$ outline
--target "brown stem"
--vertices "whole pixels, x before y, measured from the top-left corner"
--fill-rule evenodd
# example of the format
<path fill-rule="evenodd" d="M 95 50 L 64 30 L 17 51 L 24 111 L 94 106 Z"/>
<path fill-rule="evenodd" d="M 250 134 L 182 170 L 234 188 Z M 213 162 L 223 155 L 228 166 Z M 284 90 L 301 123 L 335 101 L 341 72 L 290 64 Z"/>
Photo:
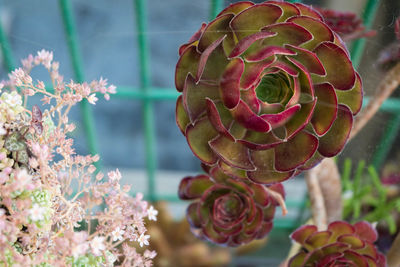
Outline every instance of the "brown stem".
<path fill-rule="evenodd" d="M 310 171 L 306 173 L 305 178 L 307 184 L 311 205 L 312 215 L 314 223 L 318 228 L 320 230 L 325 230 L 327 227 L 327 215 L 324 203 L 324 199 L 321 188 L 318 181 L 317 175 L 315 171 Z"/>
<path fill-rule="evenodd" d="M 377 32 L 374 30 L 365 31 L 365 29 L 361 29 L 361 30 L 355 32 L 342 36 L 343 41 L 347 42 L 345 43 L 352 41 L 356 39 L 372 37 L 376 35 Z"/>
<path fill-rule="evenodd" d="M 265 187 L 265 188 L 272 197 L 278 202 L 281 207 L 282 211 L 282 215 L 285 216 L 288 212 L 287 208 L 286 207 L 285 201 L 281 194 L 275 191 L 270 189 L 267 187 Z"/>
<path fill-rule="evenodd" d="M 351 133 L 349 139 L 353 138 L 353 137 L 359 133 L 359 132 L 375 114 L 383 103 L 392 93 L 400 84 L 400 61 L 388 72 L 380 83 L 374 95 L 370 98 L 370 102 L 368 104 L 359 114 L 355 119 L 354 125 Z"/>
<path fill-rule="evenodd" d="M 152 248 L 157 251 L 158 256 L 161 258 L 170 258 L 173 254 L 173 250 L 170 243 L 163 232 L 162 232 L 160 228 L 156 226 L 152 226 L 154 227 L 148 227 L 148 232 L 151 237 L 151 244 Z"/>
<path fill-rule="evenodd" d="M 314 220 L 318 227 L 327 223 L 341 218 L 341 212 L 339 208 L 341 209 L 341 197 L 338 195 L 341 194 L 340 176 L 337 170 L 337 167 L 332 159 L 325 159 L 320 165 L 309 171 L 306 175 L 307 184 L 310 196 L 315 202 L 312 206 L 312 212 Z M 365 107 L 355 119 L 353 128 L 349 138 L 350 139 L 357 135 L 360 131 L 376 113 L 382 104 L 400 84 L 400 63 L 397 63 L 385 76 L 379 85 L 366 108 Z M 318 201 L 322 201 L 319 203 L 315 203 Z M 321 208 L 325 203 L 325 207 Z"/>
<path fill-rule="evenodd" d="M 324 203 L 326 211 L 327 219 L 328 224 L 335 221 L 342 219 L 342 191 L 341 178 L 336 164 L 332 158 L 326 158 L 317 166 L 311 171 L 316 173 L 318 178 L 318 182 L 321 189 L 322 194 L 324 197 Z"/>
<path fill-rule="evenodd" d="M 399 233 L 396 238 L 391 247 L 387 255 L 387 261 L 388 267 L 400 267 L 400 233 Z"/>

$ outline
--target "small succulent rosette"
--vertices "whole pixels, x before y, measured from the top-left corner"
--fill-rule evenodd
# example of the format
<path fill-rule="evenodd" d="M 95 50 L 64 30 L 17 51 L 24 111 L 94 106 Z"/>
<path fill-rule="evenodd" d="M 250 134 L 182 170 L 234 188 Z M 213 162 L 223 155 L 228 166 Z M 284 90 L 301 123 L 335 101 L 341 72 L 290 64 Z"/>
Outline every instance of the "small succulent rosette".
<path fill-rule="evenodd" d="M 373 243 L 377 240 L 377 231 L 368 223 L 363 221 L 352 225 L 346 222 L 341 221 L 331 222 L 326 231 L 317 231 L 317 227 L 313 225 L 306 225 L 301 227 L 291 234 L 291 238 L 298 243 L 302 245 L 302 250 L 289 261 L 289 267 L 318 266 L 324 267 L 329 266 L 379 267 L 386 267 L 386 262 L 385 257 L 377 251 Z"/>
<path fill-rule="evenodd" d="M 284 181 L 304 170 L 312 168 L 325 157 L 333 157 L 342 150 L 348 138 L 353 122 L 353 116 L 358 113 L 362 105 L 362 86 L 361 79 L 352 66 L 347 49 L 338 34 L 331 30 L 317 11 L 303 4 L 272 1 L 256 4 L 246 1 L 233 4 L 226 8 L 210 24 L 203 24 L 198 32 L 185 44 L 180 47 L 179 52 L 180 57 L 176 67 L 175 81 L 177 90 L 183 94 L 177 99 L 176 112 L 176 121 L 194 154 L 204 163 L 212 166 L 218 163 L 227 174 L 250 179 L 256 183 L 269 184 Z"/>
<path fill-rule="evenodd" d="M 211 171 L 213 179 L 207 175 L 200 175 L 193 177 L 185 177 L 181 182 L 179 188 L 179 195 L 182 200 L 196 200 L 187 207 L 187 217 L 193 233 L 200 238 L 205 239 L 217 244 L 223 244 L 229 246 L 236 246 L 247 243 L 255 239 L 259 239 L 265 237 L 272 229 L 275 210 L 278 204 L 269 192 L 272 191 L 284 195 L 283 187 L 280 183 L 268 187 L 246 181 L 242 181 L 226 177 L 220 170 L 215 169 Z"/>
<path fill-rule="evenodd" d="M 366 29 L 361 18 L 358 17 L 356 13 L 345 11 L 346 12 L 331 9 L 321 8 L 316 8 L 318 12 L 322 15 L 326 24 L 342 38 L 346 42 L 364 37 L 371 37 L 375 35 L 377 31 L 371 30 L 366 30 Z"/>

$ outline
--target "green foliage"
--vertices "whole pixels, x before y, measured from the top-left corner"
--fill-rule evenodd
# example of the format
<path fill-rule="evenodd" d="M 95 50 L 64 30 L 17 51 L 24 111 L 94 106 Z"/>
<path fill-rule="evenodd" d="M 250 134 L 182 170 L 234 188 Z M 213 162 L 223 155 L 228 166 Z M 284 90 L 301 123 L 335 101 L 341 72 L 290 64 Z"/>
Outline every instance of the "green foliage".
<path fill-rule="evenodd" d="M 347 158 L 344 162 L 342 174 L 343 197 L 344 201 L 343 209 L 343 218 L 353 222 L 361 220 L 365 220 L 371 222 L 384 222 L 388 225 L 390 233 L 394 234 L 397 230 L 397 226 L 393 216 L 393 212 L 400 212 L 400 198 L 389 199 L 387 195 L 387 189 L 382 183 L 376 169 L 371 165 L 367 167 L 365 161 L 359 161 L 354 171 L 354 175 L 352 176 L 352 171 L 355 166 L 350 159 Z"/>
<path fill-rule="evenodd" d="M 69 262 L 67 263 L 71 264 L 72 267 L 98 267 L 102 266 L 103 263 L 104 265 L 104 257 L 102 256 L 97 256 L 97 257 L 91 254 L 87 254 L 74 258 L 69 258 Z"/>
<path fill-rule="evenodd" d="M 12 253 L 9 249 L 5 249 L 4 251 L 4 255 L 6 262 L 2 261 L 0 261 L 0 267 L 12 266 L 14 263 Z"/>

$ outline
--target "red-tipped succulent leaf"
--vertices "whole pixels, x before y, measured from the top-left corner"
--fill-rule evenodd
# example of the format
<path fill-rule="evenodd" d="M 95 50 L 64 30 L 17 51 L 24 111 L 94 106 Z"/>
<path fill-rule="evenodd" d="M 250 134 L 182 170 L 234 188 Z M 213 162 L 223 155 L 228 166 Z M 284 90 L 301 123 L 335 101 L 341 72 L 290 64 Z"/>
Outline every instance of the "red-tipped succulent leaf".
<path fill-rule="evenodd" d="M 384 255 L 379 253 L 373 244 L 378 238 L 376 230 L 368 223 L 363 221 L 352 225 L 346 222 L 341 221 L 331 222 L 326 231 L 318 231 L 316 226 L 312 225 L 306 225 L 302 226 L 292 233 L 291 238 L 302 246 L 301 251 L 290 259 L 288 266 L 291 267 L 322 266 L 343 266 L 366 267 L 386 267 L 386 261 Z"/>
<path fill-rule="evenodd" d="M 236 246 L 245 244 L 255 239 L 259 239 L 264 237 L 269 233 L 272 228 L 275 209 L 278 203 L 270 193 L 270 189 L 284 196 L 284 192 L 281 184 L 276 184 L 269 187 L 268 191 L 266 186 L 243 180 L 234 179 L 225 175 L 218 166 L 209 170 L 212 176 L 204 175 L 200 175 L 193 177 L 187 177 L 182 180 L 179 187 L 179 195 L 181 199 L 194 200 L 187 208 L 187 217 L 193 233 L 200 238 L 205 239 L 217 244 L 221 244 L 229 246 Z"/>
<path fill-rule="evenodd" d="M 193 152 L 202 162 L 211 166 L 224 165 L 223 171 L 230 176 L 241 172 L 242 178 L 247 178 L 257 183 L 268 184 L 278 183 L 318 164 L 323 158 L 337 155 L 344 147 L 352 127 L 353 117 L 360 111 L 363 96 L 361 79 L 352 66 L 347 49 L 338 34 L 329 27 L 319 12 L 304 4 L 273 1 L 256 4 L 247 1 L 233 4 L 222 11 L 214 20 L 200 28 L 189 41 L 180 48 L 180 58 L 176 67 L 175 81 L 177 90 L 183 94 L 177 100 L 176 115 L 177 123 Z"/>

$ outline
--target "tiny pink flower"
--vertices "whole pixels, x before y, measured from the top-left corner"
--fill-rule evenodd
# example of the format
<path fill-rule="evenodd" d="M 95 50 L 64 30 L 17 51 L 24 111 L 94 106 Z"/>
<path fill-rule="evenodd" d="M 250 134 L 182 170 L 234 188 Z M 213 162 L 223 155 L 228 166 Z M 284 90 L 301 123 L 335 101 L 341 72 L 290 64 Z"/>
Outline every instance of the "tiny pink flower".
<path fill-rule="evenodd" d="M 158 211 L 153 208 L 155 207 L 151 206 L 150 207 L 147 211 L 149 221 L 150 220 L 157 221 L 157 217 L 156 216 L 158 215 Z"/>
<path fill-rule="evenodd" d="M 126 193 L 130 191 L 131 187 L 131 185 L 123 185 L 122 190 L 122 191 L 126 192 Z"/>
<path fill-rule="evenodd" d="M 95 105 L 97 100 L 98 100 L 98 99 L 95 94 L 91 94 L 87 99 L 89 103 Z"/>
<path fill-rule="evenodd" d="M 126 232 L 119 227 L 117 227 L 111 234 L 113 238 L 113 241 L 123 240 L 123 234 Z"/>
<path fill-rule="evenodd" d="M 92 251 L 95 256 L 99 256 L 101 255 L 101 251 L 105 250 L 106 247 L 105 246 L 104 242 L 105 238 L 101 236 L 95 236 L 91 242 L 90 241 L 90 246 Z"/>
<path fill-rule="evenodd" d="M 34 59 L 32 55 L 31 54 L 25 59 L 21 60 L 22 64 L 24 68 L 29 70 L 30 69 L 33 67 L 32 64 Z"/>
<path fill-rule="evenodd" d="M 35 58 L 35 64 L 43 64 L 44 67 L 48 69 L 50 69 L 52 60 L 53 60 L 53 53 L 43 49 L 40 51 L 38 51 L 37 55 Z"/>
<path fill-rule="evenodd" d="M 96 180 L 101 181 L 99 180 L 103 179 L 104 175 L 103 173 L 99 172 L 96 176 Z"/>
<path fill-rule="evenodd" d="M 88 172 L 91 173 L 93 173 L 96 169 L 97 168 L 93 165 L 90 165 L 88 168 Z"/>
<path fill-rule="evenodd" d="M 42 90 L 44 90 L 45 89 L 45 85 L 44 85 L 43 81 L 37 81 L 37 83 L 36 87 L 37 87 Z"/>
<path fill-rule="evenodd" d="M 97 162 L 100 158 L 98 154 L 94 155 L 92 158 L 93 162 Z"/>
<path fill-rule="evenodd" d="M 3 172 L 8 175 L 12 172 L 12 168 L 10 167 L 5 167 L 7 168 L 3 169 Z"/>
<path fill-rule="evenodd" d="M 3 93 L 3 98 L 2 98 L 6 104 L 10 107 L 22 106 L 22 97 L 16 92 L 14 91 L 9 94 L 7 93 Z"/>
<path fill-rule="evenodd" d="M 65 128 L 67 132 L 73 132 L 74 131 L 76 127 L 75 124 L 71 123 L 72 124 L 67 124 Z"/>
<path fill-rule="evenodd" d="M 25 73 L 23 69 L 21 68 L 17 68 L 9 74 L 9 77 L 13 85 L 14 83 L 17 86 L 22 86 L 23 84 L 22 80 L 25 75 Z"/>
<path fill-rule="evenodd" d="M 145 235 L 142 233 L 137 240 L 139 243 L 140 247 L 143 247 L 143 245 L 147 245 L 145 246 L 149 245 L 148 239 L 150 238 L 150 235 Z"/>
<path fill-rule="evenodd" d="M 117 169 L 114 171 L 107 172 L 109 173 L 107 174 L 110 180 L 113 181 L 119 181 L 121 178 L 121 172 L 120 174 L 119 169 Z"/>
<path fill-rule="evenodd" d="M 0 184 L 2 184 L 9 180 L 9 174 L 5 173 L 7 172 L 2 171 L 1 173 L 0 171 Z"/>
<path fill-rule="evenodd" d="M 29 211 L 30 219 L 33 221 L 39 221 L 44 219 L 44 215 L 46 211 L 46 209 L 35 203 Z"/>
<path fill-rule="evenodd" d="M 59 67 L 59 62 L 53 62 L 52 65 L 52 70 L 54 71 L 58 71 Z"/>
<path fill-rule="evenodd" d="M 143 198 L 143 194 L 139 192 L 139 193 L 136 194 L 136 201 L 141 201 Z"/>
<path fill-rule="evenodd" d="M 4 128 L 3 123 L 0 123 L 0 136 L 6 135 L 7 134 L 7 130 Z M 3 152 L 2 154 L 4 154 Z M 2 160 L 1 158 L 0 160 Z"/>
<path fill-rule="evenodd" d="M 30 158 L 29 161 L 29 165 L 33 168 L 39 167 L 37 166 L 39 165 L 37 160 L 35 159 L 37 158 Z"/>
<path fill-rule="evenodd" d="M 112 85 L 111 84 L 108 88 L 108 92 L 111 94 L 115 94 L 116 92 L 116 86 Z"/>
<path fill-rule="evenodd" d="M 83 242 L 85 243 L 78 244 L 72 247 L 72 255 L 76 258 L 82 255 L 86 254 L 86 253 L 89 248 L 89 244 L 87 242 Z"/>
<path fill-rule="evenodd" d="M 26 89 L 23 91 L 24 95 L 30 96 L 34 96 L 35 95 L 35 91 L 32 89 Z"/>
<path fill-rule="evenodd" d="M 154 251 L 146 250 L 143 255 L 144 257 L 152 259 L 155 258 L 156 254 L 157 255 L 156 251 Z"/>
<path fill-rule="evenodd" d="M 15 179 L 17 185 L 17 189 L 25 190 L 29 190 L 33 187 L 30 186 L 32 179 L 31 174 L 30 176 L 26 169 L 21 169 L 16 171 L 15 170 L 15 175 L 14 179 Z"/>

